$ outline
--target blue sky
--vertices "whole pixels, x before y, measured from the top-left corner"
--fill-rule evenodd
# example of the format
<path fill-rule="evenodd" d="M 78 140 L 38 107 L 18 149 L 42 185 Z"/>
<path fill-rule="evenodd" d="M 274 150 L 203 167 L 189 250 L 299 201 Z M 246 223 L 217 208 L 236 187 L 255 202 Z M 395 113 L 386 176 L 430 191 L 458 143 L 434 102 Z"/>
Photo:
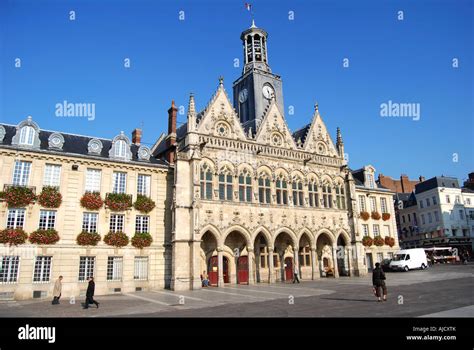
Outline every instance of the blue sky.
<path fill-rule="evenodd" d="M 474 93 L 473 78 L 473 2 L 468 0 L 366 1 L 260 1 L 252 1 L 256 24 L 268 31 L 269 64 L 274 72 L 282 76 L 285 107 L 294 106 L 295 114 L 286 116 L 290 130 L 295 130 L 310 122 L 315 101 L 334 139 L 337 125 L 341 128 L 350 165 L 354 169 L 370 163 L 382 174 L 398 177 L 403 172 L 414 178 L 420 176 L 451 175 L 463 179 L 474 169 L 473 146 Z M 244 7 L 245 1 L 202 1 L 88 0 L 74 1 L 0 0 L 0 122 L 15 124 L 31 114 L 41 128 L 111 138 L 122 130 L 129 134 L 133 128 L 144 126 L 144 142 L 152 144 L 167 127 L 167 110 L 172 99 L 187 107 L 189 93 L 194 91 L 198 109 L 203 109 L 217 88 L 219 74 L 224 76 L 226 89 L 231 95 L 233 82 L 241 73 L 241 67 L 234 68 L 234 58 L 242 59 L 240 33 L 251 24 L 250 16 Z M 96 117 L 93 122 L 83 118 L 59 118 L 55 116 L 55 105 L 63 101 L 96 103 Z M 421 116 L 419 121 L 408 118 L 384 118 L 380 116 L 380 104 L 390 101 L 401 103 L 420 103 Z M 125 58 L 130 58 L 131 68 L 124 68 Z M 349 58 L 349 68 L 343 68 L 343 58 Z M 21 58 L 21 68 L 14 67 L 16 58 Z M 75 11 L 76 20 L 69 20 L 70 10 Z M 459 60 L 458 68 L 452 67 L 453 57 Z M 398 20 L 398 11 L 403 11 L 404 21 Z M 185 19 L 179 20 L 179 11 L 184 11 Z M 289 20 L 289 11 L 294 11 L 294 20 Z M 185 115 L 180 115 L 178 121 L 185 121 Z"/>

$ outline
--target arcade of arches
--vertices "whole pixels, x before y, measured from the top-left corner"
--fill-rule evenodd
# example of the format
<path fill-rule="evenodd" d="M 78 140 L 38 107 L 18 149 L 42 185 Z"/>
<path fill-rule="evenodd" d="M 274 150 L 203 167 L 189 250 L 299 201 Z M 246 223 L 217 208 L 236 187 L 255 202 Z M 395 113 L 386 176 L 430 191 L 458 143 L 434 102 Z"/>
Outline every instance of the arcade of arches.
<path fill-rule="evenodd" d="M 268 231 L 262 229 L 251 234 L 241 227 L 235 227 L 222 234 L 215 228 L 204 230 L 201 235 L 200 244 L 200 273 L 209 277 L 210 285 L 221 286 L 227 283 L 236 284 L 271 283 L 281 281 L 292 281 L 295 268 L 295 264 L 300 279 L 309 280 L 326 277 L 350 276 L 350 265 L 351 257 L 350 244 L 347 233 L 340 231 L 336 235 L 326 230 L 314 234 L 307 229 L 298 235 L 288 229 L 283 229 L 270 236 Z"/>

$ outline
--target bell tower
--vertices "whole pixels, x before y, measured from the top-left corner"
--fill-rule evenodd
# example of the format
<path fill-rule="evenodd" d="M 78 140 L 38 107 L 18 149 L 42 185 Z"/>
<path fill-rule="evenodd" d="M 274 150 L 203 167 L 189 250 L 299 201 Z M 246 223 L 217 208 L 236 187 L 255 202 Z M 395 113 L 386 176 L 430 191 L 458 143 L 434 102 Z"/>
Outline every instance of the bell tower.
<path fill-rule="evenodd" d="M 257 27 L 253 20 L 251 27 L 241 33 L 241 38 L 243 45 L 244 64 L 242 75 L 233 84 L 233 98 L 234 106 L 244 127 L 248 131 L 251 127 L 253 134 L 259 126 L 266 108 L 274 97 L 277 105 L 283 115 L 284 113 L 282 82 L 280 76 L 273 74 L 268 63 L 268 58 L 267 41 L 268 35 L 265 30 Z"/>

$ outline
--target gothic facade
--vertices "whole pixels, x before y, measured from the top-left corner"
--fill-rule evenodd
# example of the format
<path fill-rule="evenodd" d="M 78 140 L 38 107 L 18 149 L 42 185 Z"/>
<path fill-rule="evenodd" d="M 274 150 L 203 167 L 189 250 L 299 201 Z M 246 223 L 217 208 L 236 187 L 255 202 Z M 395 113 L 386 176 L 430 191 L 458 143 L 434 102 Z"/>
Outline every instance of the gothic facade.
<path fill-rule="evenodd" d="M 296 269 L 303 279 L 315 279 L 323 276 L 366 275 L 371 262 L 362 243 L 363 236 L 362 227 L 357 199 L 361 190 L 368 196 L 378 191 L 376 187 L 366 186 L 354 177 L 344 158 L 344 146 L 341 133 L 338 128 L 334 144 L 316 105 L 311 123 L 295 132 L 291 133 L 285 121 L 281 78 L 269 69 L 267 52 L 267 32 L 254 25 L 242 33 L 245 65 L 241 77 L 233 83 L 233 105 L 226 93 L 222 77 L 216 92 L 204 110 L 197 113 L 193 94 L 190 97 L 186 123 L 176 129 L 176 107 L 170 108 L 169 133 L 153 149 L 157 156 L 163 155 L 173 164 L 175 181 L 174 185 L 172 243 L 172 271 L 171 288 L 176 290 L 201 288 L 201 275 L 208 275 L 211 285 L 223 286 L 227 283 L 249 283 L 285 281 L 291 278 Z M 380 189 L 385 197 L 385 212 L 393 216 L 386 224 L 394 226 L 391 191 Z M 395 226 L 390 232 L 396 243 L 390 248 L 373 247 L 373 252 L 392 252 L 398 248 Z"/>

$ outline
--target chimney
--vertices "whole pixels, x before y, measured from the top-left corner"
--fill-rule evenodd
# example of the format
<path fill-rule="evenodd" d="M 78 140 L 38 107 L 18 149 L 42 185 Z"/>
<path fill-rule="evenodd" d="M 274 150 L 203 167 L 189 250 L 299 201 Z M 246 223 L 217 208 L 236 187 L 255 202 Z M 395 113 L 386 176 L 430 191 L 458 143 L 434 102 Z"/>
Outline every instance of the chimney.
<path fill-rule="evenodd" d="M 142 134 L 142 129 L 139 129 L 137 128 L 132 131 L 132 143 L 138 146 L 141 144 Z"/>
<path fill-rule="evenodd" d="M 177 109 L 175 105 L 174 100 L 172 100 L 172 104 L 170 109 L 168 111 L 168 134 L 176 134 L 177 111 Z"/>
<path fill-rule="evenodd" d="M 419 176 L 419 182 L 424 182 L 425 181 L 425 177 L 423 176 Z"/>
<path fill-rule="evenodd" d="M 175 105 L 174 100 L 172 100 L 171 106 L 168 112 L 168 134 L 166 138 L 166 142 L 167 150 L 165 156 L 166 160 L 171 164 L 173 164 L 175 160 L 176 146 L 176 131 L 177 113 L 177 109 Z"/>

